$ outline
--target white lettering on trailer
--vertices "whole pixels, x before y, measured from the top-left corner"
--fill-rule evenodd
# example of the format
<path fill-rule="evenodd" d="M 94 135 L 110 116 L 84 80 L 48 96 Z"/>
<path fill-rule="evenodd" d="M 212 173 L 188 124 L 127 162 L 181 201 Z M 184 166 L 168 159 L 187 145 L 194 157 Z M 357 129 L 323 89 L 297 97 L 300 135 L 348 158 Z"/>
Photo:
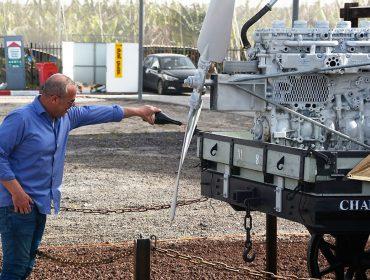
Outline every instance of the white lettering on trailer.
<path fill-rule="evenodd" d="M 342 200 L 339 205 L 340 210 L 345 211 L 356 211 L 360 210 L 363 211 L 369 211 L 370 209 L 370 200 Z"/>

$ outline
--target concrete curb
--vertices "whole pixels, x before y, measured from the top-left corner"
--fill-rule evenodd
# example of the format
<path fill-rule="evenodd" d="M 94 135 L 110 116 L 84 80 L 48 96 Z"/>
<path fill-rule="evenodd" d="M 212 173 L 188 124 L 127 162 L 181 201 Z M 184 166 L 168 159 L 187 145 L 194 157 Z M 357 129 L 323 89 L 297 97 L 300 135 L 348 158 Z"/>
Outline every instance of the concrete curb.
<path fill-rule="evenodd" d="M 0 90 L 0 96 L 36 96 L 40 94 L 40 91 L 38 90 Z"/>

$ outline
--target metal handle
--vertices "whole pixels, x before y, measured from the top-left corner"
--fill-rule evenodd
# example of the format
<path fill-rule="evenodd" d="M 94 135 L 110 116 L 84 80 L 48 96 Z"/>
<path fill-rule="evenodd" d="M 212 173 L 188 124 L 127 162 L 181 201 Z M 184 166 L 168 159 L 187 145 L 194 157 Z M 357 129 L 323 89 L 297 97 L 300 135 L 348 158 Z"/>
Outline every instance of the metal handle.
<path fill-rule="evenodd" d="M 284 156 L 278 161 L 276 166 L 278 170 L 282 170 L 284 168 L 285 160 L 285 156 Z"/>
<path fill-rule="evenodd" d="M 210 152 L 211 155 L 214 156 L 216 155 L 218 147 L 217 146 L 217 142 L 212 148 Z"/>

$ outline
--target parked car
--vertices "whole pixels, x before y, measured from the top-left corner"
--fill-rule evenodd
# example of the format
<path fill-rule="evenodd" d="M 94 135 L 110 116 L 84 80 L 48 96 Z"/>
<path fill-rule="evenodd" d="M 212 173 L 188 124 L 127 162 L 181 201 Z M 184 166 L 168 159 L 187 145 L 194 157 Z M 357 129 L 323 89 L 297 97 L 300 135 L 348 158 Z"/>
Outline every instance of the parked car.
<path fill-rule="evenodd" d="M 187 77 L 195 74 L 196 68 L 190 59 L 186 55 L 170 54 L 152 54 L 147 56 L 144 61 L 143 68 L 143 87 L 152 90 L 156 90 L 159 94 L 174 93 L 191 92 L 193 88 L 185 87 L 184 85 L 184 81 Z"/>

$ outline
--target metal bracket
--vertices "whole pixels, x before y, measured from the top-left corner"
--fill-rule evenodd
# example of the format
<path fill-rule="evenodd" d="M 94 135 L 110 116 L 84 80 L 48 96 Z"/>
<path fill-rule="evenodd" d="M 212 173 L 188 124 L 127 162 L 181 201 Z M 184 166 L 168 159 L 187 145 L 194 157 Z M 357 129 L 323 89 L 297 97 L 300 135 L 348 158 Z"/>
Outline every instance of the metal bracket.
<path fill-rule="evenodd" d="M 311 154 L 315 156 L 317 158 L 323 160 L 325 164 L 331 164 L 331 158 L 330 160 L 329 156 L 325 155 L 325 154 L 315 150 L 312 148 L 308 148 L 306 154 L 306 156 L 311 155 Z"/>
<path fill-rule="evenodd" d="M 223 176 L 223 196 L 224 198 L 228 198 L 229 196 L 229 185 L 230 171 L 230 167 L 229 165 L 225 165 L 225 170 Z"/>
<path fill-rule="evenodd" d="M 275 198 L 275 211 L 278 212 L 282 212 L 282 199 L 284 187 L 284 178 L 279 176 L 276 177 L 276 181 Z"/>
<path fill-rule="evenodd" d="M 254 186 L 253 188 L 248 188 L 244 190 L 240 190 L 233 192 L 233 196 L 232 199 L 237 203 L 245 203 L 245 201 L 248 201 L 250 204 L 250 206 L 255 207 L 258 205 L 260 201 L 260 197 L 257 196 L 257 190 Z"/>

